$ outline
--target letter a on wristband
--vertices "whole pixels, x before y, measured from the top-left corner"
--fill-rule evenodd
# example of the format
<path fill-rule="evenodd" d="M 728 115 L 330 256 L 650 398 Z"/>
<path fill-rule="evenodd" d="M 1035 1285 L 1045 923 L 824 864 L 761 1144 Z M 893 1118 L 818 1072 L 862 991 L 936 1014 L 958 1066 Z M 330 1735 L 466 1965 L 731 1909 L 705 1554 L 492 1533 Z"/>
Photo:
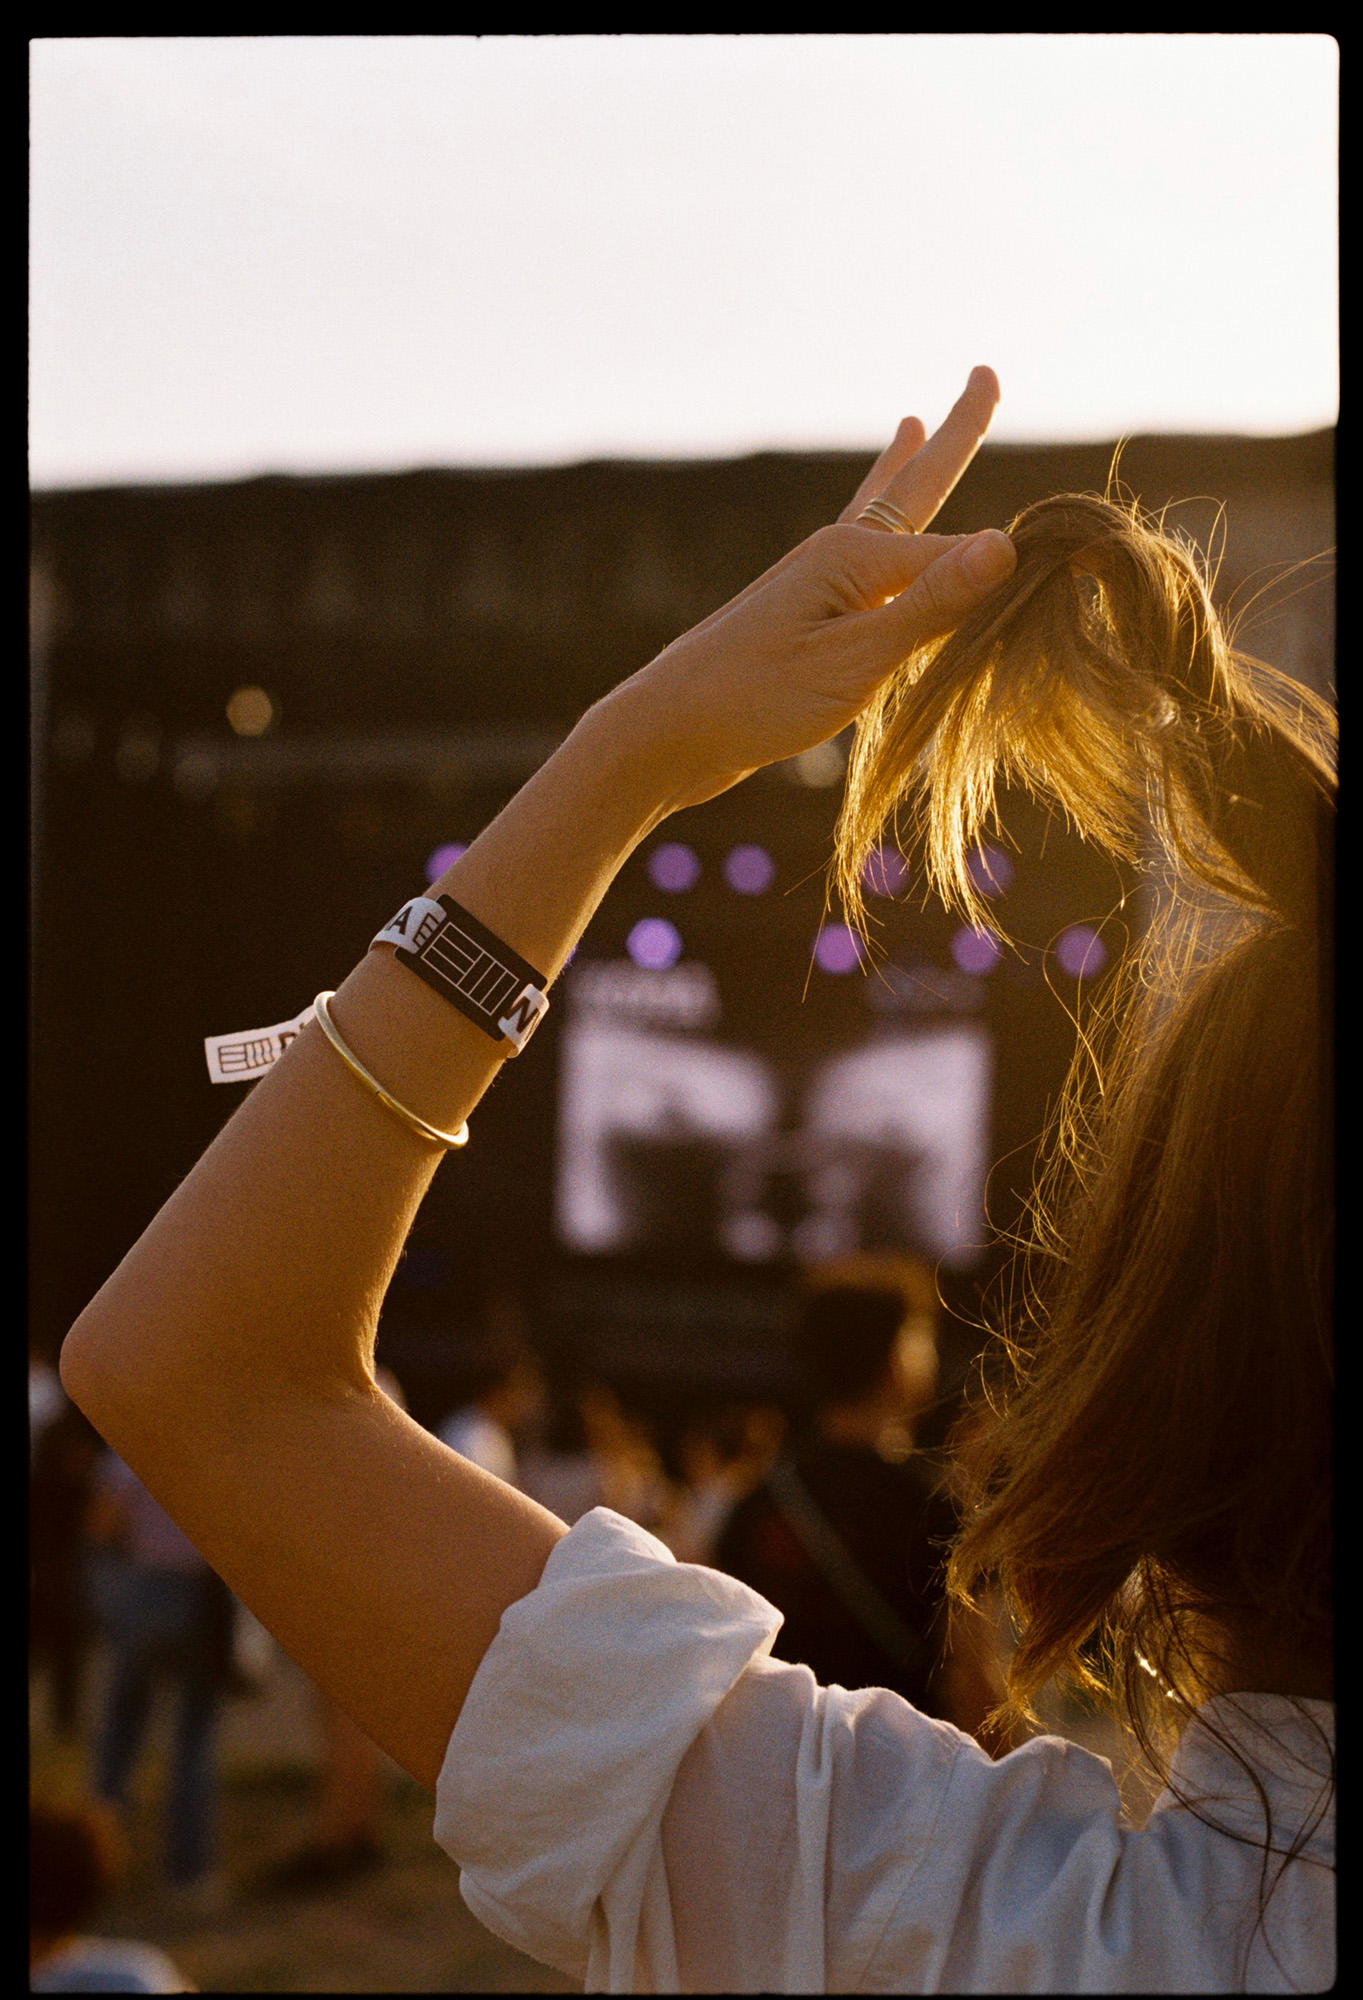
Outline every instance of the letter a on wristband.
<path fill-rule="evenodd" d="M 377 935 L 372 943 L 394 945 L 396 956 L 493 1039 L 510 1043 L 510 1054 L 519 1053 L 549 1007 L 541 974 L 448 896 L 412 898 Z"/>

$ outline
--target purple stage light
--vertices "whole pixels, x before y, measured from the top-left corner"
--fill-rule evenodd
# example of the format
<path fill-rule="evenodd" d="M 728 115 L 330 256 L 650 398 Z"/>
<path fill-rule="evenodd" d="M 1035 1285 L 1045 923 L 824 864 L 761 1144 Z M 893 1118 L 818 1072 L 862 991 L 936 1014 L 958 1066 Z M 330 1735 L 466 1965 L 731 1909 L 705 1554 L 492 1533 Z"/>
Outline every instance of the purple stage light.
<path fill-rule="evenodd" d="M 953 960 L 962 972 L 975 976 L 985 976 L 994 970 L 1002 955 L 1002 949 L 997 939 L 984 928 L 961 927 L 950 940 L 950 949 Z"/>
<path fill-rule="evenodd" d="M 694 886 L 701 874 L 701 863 L 694 850 L 684 843 L 670 842 L 660 845 L 651 852 L 647 862 L 647 871 L 654 886 L 665 893 L 678 894 L 687 892 Z"/>
<path fill-rule="evenodd" d="M 635 924 L 628 935 L 625 948 L 631 960 L 642 969 L 661 970 L 673 966 L 682 955 L 683 941 L 677 928 L 665 919 L 645 918 Z"/>
<path fill-rule="evenodd" d="M 1094 977 L 1102 971 L 1108 962 L 1108 951 L 1098 933 L 1089 925 L 1075 925 L 1063 932 L 1055 944 L 1055 955 L 1063 971 L 1072 978 L 1081 979 Z"/>
<path fill-rule="evenodd" d="M 902 891 L 908 881 L 909 867 L 904 856 L 894 847 L 882 844 L 867 857 L 862 869 L 862 882 L 868 893 L 891 899 Z"/>
<path fill-rule="evenodd" d="M 845 925 L 831 924 L 821 930 L 815 941 L 813 954 L 815 961 L 823 972 L 838 975 L 850 973 L 860 965 L 861 957 L 859 943 L 853 932 Z"/>
<path fill-rule="evenodd" d="M 771 886 L 776 874 L 775 863 L 765 849 L 755 844 L 743 844 L 732 849 L 725 859 L 723 872 L 729 887 L 737 893 L 752 896 L 763 894 Z"/>
<path fill-rule="evenodd" d="M 1013 864 L 1007 853 L 997 845 L 980 845 L 968 861 L 968 871 L 971 882 L 977 893 L 987 898 L 1006 893 L 1015 878 Z"/>
<path fill-rule="evenodd" d="M 467 844 L 458 842 L 440 845 L 429 856 L 425 865 L 425 873 L 428 886 L 432 883 L 467 852 Z"/>

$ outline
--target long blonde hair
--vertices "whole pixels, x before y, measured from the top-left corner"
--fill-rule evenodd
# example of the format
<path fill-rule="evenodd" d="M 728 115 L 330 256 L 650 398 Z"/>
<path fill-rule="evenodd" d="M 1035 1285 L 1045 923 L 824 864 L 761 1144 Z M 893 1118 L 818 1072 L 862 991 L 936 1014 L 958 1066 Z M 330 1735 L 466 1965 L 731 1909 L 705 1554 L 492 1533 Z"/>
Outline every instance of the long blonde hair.
<path fill-rule="evenodd" d="M 921 838 L 929 882 L 974 924 L 992 922 L 971 874 L 978 841 L 996 822 L 996 785 L 1011 782 L 1058 807 L 1083 836 L 1149 874 L 1155 915 L 1085 1020 L 1017 1262 L 1000 1340 L 1007 1376 L 975 1419 L 966 1460 L 972 1502 L 950 1562 L 950 1588 L 964 1598 L 988 1576 L 1001 1581 L 1020 1633 L 1008 1684 L 1018 1710 L 1056 1673 L 1115 1700 L 1146 1744 L 1223 1682 L 1227 1646 L 1265 1633 L 1310 1658 L 1329 1647 L 1333 1278 L 1332 982 L 1334 715 L 1303 688 L 1237 652 L 1220 623 L 1195 553 L 1128 503 L 1066 495 L 1031 506 L 1012 525 L 1017 571 L 952 633 L 909 659 L 859 720 L 837 842 L 836 879 L 852 921 L 864 924 L 861 874 L 888 825 Z"/>

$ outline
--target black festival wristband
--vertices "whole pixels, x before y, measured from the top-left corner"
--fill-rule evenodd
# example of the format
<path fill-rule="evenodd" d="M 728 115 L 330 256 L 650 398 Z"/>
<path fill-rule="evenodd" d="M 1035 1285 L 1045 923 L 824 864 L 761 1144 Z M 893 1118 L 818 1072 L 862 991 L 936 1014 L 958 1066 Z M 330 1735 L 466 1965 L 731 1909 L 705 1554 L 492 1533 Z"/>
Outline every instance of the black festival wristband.
<path fill-rule="evenodd" d="M 392 944 L 398 958 L 495 1041 L 510 1044 L 508 1054 L 519 1054 L 549 1007 L 543 975 L 446 894 L 437 899 L 427 896 L 413 897 L 375 937 L 372 945 Z"/>

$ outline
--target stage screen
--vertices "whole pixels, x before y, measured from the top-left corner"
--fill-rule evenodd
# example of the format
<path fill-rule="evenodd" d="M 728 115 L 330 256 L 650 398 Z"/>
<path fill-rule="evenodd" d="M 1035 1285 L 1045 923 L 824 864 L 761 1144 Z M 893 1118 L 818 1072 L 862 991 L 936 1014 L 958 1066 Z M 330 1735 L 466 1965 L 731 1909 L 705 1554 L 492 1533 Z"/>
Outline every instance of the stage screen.
<path fill-rule="evenodd" d="M 561 1046 L 556 1197 L 557 1234 L 565 1247 L 581 1253 L 726 1256 L 742 1263 L 813 1262 L 862 1250 L 912 1250 L 948 1267 L 968 1269 L 983 1251 L 993 1065 L 991 1032 L 982 1020 L 948 1012 L 873 1017 L 812 1048 L 775 1010 L 759 1034 L 728 1025 L 719 978 L 702 962 L 648 971 L 626 960 L 579 964 L 566 977 L 567 1018 Z"/>

